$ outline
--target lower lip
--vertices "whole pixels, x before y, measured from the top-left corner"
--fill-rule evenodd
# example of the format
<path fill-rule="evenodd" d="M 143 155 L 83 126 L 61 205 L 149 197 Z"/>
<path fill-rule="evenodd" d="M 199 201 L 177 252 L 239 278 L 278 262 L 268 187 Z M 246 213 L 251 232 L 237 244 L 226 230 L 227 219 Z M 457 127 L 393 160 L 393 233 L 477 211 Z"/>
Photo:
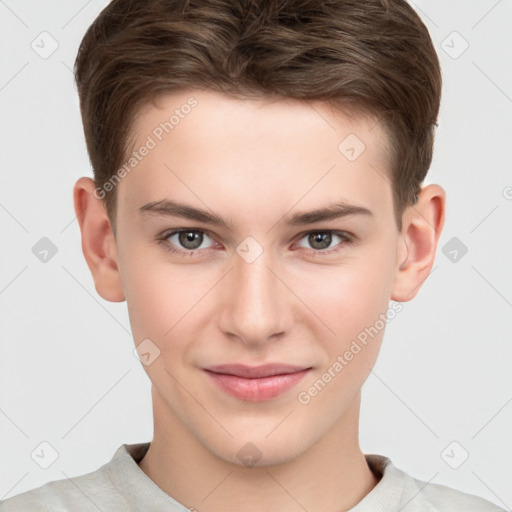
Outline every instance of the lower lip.
<path fill-rule="evenodd" d="M 297 384 L 306 374 L 311 369 L 307 369 L 298 372 L 259 378 L 245 378 L 237 376 L 206 371 L 210 378 L 224 391 L 228 394 L 242 400 L 251 401 L 263 401 L 272 399 L 282 394 Z"/>

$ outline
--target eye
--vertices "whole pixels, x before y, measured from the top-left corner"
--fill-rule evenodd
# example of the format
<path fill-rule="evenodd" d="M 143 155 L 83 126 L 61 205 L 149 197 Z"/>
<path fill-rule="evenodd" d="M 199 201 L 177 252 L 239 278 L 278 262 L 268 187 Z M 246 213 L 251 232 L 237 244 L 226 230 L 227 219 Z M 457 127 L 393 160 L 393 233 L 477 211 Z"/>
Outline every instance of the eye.
<path fill-rule="evenodd" d="M 212 248 L 216 242 L 202 230 L 194 229 L 182 229 L 169 232 L 163 234 L 159 241 L 164 245 L 165 249 L 173 253 L 183 256 L 193 256 L 199 253 L 199 250 Z M 319 255 L 326 255 L 340 251 L 347 245 L 353 243 L 354 237 L 348 233 L 327 230 L 325 231 L 314 231 L 303 234 L 299 241 L 298 246 L 308 249 L 310 254 L 314 256 Z M 301 244 L 302 239 L 306 241 L 306 246 Z M 208 240 L 213 243 L 208 244 Z"/>
<path fill-rule="evenodd" d="M 329 254 L 341 250 L 343 246 L 352 242 L 352 237 L 346 233 L 333 231 L 313 231 L 305 234 L 300 240 L 306 240 L 306 242 L 313 250 L 313 254 Z M 299 243 L 299 247 L 306 247 Z M 336 244 L 332 247 L 333 242 Z"/>
<path fill-rule="evenodd" d="M 162 237 L 161 241 L 169 251 L 186 255 L 191 255 L 201 249 L 209 248 L 208 244 L 204 247 L 203 243 L 208 240 L 213 241 L 203 230 L 182 229 L 184 230 L 178 230 L 167 233 Z"/>

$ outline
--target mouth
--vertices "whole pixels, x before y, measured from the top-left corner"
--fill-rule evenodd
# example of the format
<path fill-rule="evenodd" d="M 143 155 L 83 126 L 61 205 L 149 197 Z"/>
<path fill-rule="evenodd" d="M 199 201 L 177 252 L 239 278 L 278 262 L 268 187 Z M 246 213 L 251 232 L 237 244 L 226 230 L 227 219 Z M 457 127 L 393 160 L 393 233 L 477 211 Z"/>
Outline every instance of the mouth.
<path fill-rule="evenodd" d="M 263 401 L 270 400 L 284 393 L 293 387 L 310 371 L 312 367 L 296 366 L 277 363 L 254 367 L 237 364 L 231 365 L 220 365 L 203 369 L 209 378 L 213 380 L 220 389 L 229 395 L 245 401 Z"/>

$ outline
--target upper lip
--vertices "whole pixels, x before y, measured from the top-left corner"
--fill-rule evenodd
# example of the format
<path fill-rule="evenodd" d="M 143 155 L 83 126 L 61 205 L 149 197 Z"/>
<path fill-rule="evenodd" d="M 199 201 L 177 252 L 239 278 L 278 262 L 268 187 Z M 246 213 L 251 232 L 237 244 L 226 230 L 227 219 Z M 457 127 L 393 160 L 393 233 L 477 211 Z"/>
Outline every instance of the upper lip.
<path fill-rule="evenodd" d="M 246 378 L 259 378 L 278 375 L 294 373 L 306 370 L 310 368 L 305 366 L 297 366 L 279 363 L 271 363 L 266 365 L 256 366 L 248 366 L 241 364 L 227 364 L 212 366 L 204 369 L 205 370 L 221 374 L 226 374 Z"/>

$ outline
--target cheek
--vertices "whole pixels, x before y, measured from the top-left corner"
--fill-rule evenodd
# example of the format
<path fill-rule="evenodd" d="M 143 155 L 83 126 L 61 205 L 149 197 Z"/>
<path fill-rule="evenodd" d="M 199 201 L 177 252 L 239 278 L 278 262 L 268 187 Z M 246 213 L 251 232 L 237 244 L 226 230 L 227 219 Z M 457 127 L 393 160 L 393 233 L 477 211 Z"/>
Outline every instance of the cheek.
<path fill-rule="evenodd" d="M 333 331 L 339 343 L 343 343 L 355 336 L 363 329 L 371 325 L 387 310 L 391 294 L 393 261 L 391 257 L 386 260 L 373 256 L 381 251 L 375 250 L 373 254 L 363 255 L 349 259 L 337 266 L 328 266 L 312 268 L 301 276 L 297 276 L 295 282 L 300 284 L 300 290 L 298 294 L 307 306 L 318 315 L 319 319 Z"/>
<path fill-rule="evenodd" d="M 324 358 L 320 368 L 302 385 L 296 400 L 309 411 L 324 417 L 325 425 L 330 425 L 340 417 L 358 393 L 376 361 L 386 326 L 386 313 L 390 301 L 392 259 L 385 261 L 373 258 L 360 258 L 358 262 L 341 267 L 320 279 L 318 273 L 314 284 L 310 282 L 308 298 L 321 319 L 336 334 L 328 333 L 317 338 L 323 349 Z"/>
<path fill-rule="evenodd" d="M 136 344 L 147 338 L 151 339 L 158 347 L 164 360 L 176 361 L 176 357 L 167 357 L 186 351 L 189 342 L 198 334 L 197 327 L 200 322 L 199 316 L 202 315 L 202 299 L 215 282 L 210 270 L 191 265 L 172 265 L 165 261 L 165 255 L 147 255 L 148 251 L 141 250 L 138 255 L 136 251 L 122 262 L 122 277 L 133 336 Z"/>
<path fill-rule="evenodd" d="M 131 286 L 131 293 L 127 294 L 128 310 L 133 333 L 136 341 L 140 338 L 151 338 L 161 349 L 172 336 L 180 319 L 187 313 L 184 305 L 188 302 L 184 294 L 177 291 L 175 286 L 169 287 L 164 279 L 154 280 L 140 280 L 135 278 Z"/>
<path fill-rule="evenodd" d="M 133 336 L 136 343 L 146 338 L 150 338 L 160 345 L 177 320 L 176 316 L 182 311 L 185 297 L 186 289 L 180 283 L 176 272 L 169 266 L 163 264 L 152 255 L 154 249 L 142 246 L 137 248 L 136 243 L 130 244 L 127 239 L 125 245 L 130 245 L 131 251 L 123 253 L 121 248 L 119 260 L 119 268 L 128 309 Z"/>

